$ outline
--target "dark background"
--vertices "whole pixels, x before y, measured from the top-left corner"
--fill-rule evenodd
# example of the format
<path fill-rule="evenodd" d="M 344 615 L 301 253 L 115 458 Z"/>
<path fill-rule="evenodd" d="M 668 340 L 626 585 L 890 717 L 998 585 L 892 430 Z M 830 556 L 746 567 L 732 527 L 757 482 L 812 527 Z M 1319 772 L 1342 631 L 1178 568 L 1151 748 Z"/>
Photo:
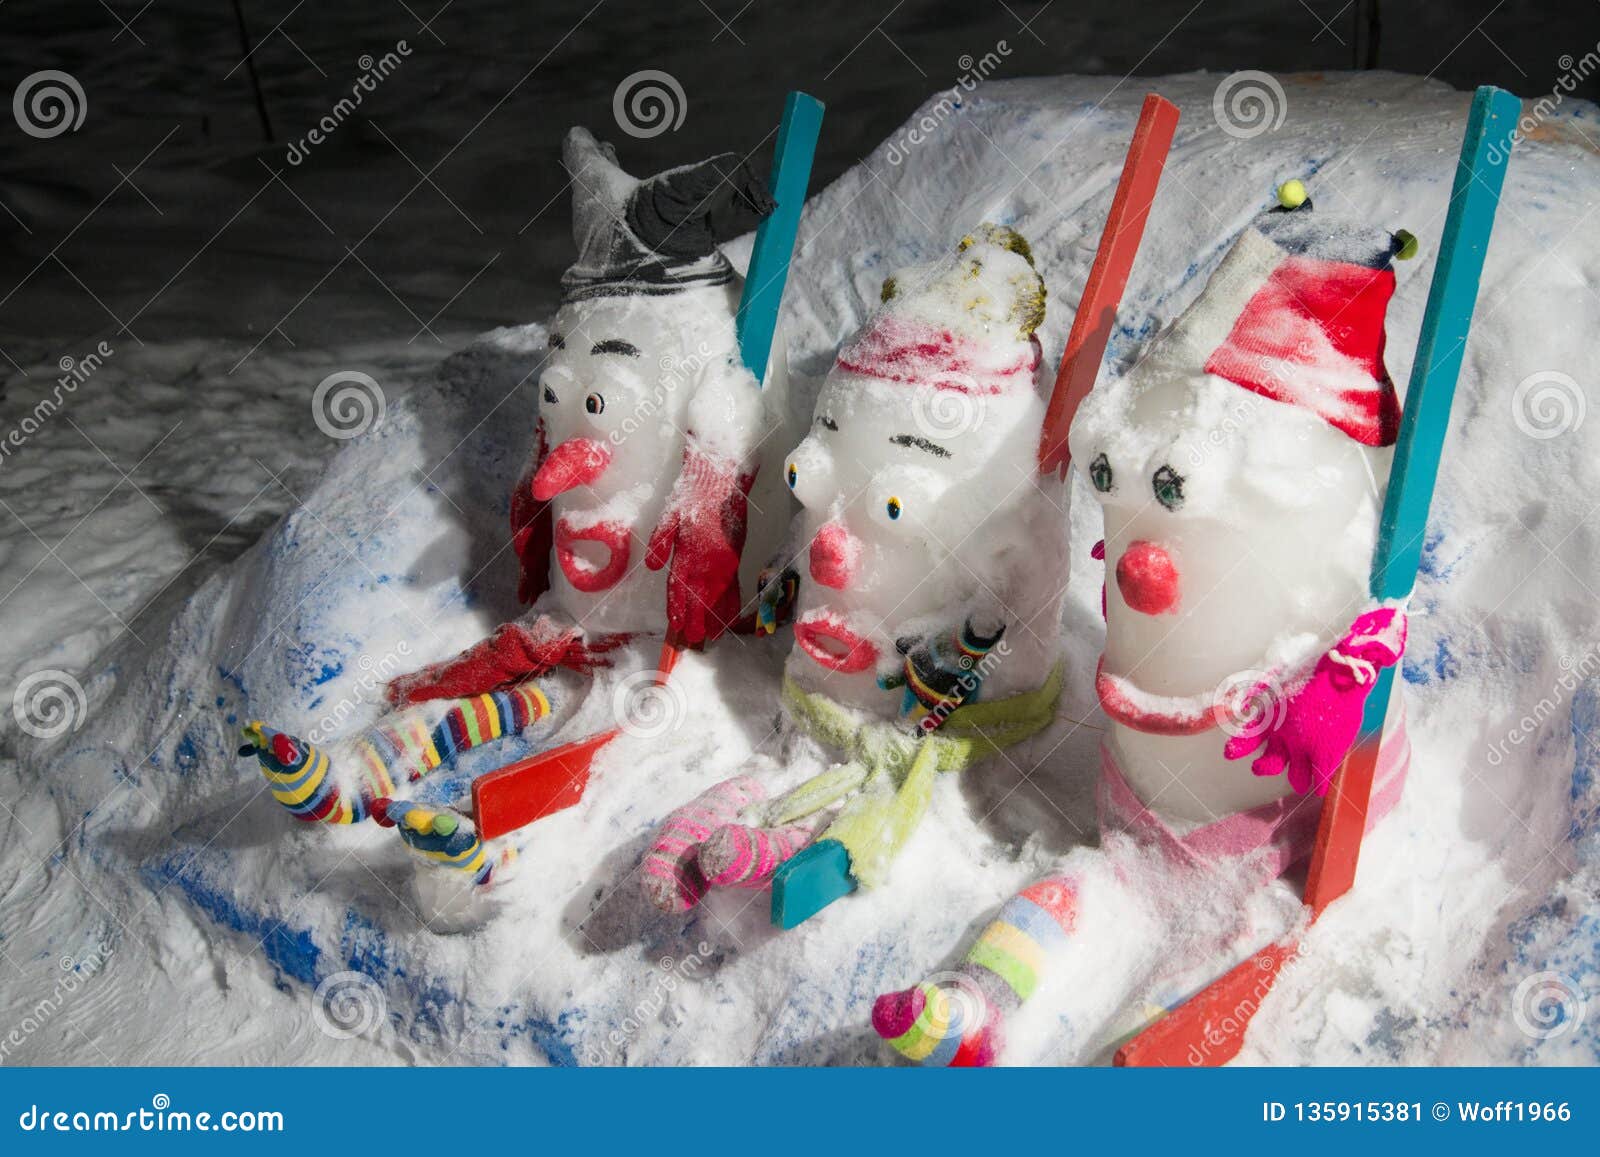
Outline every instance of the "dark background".
<path fill-rule="evenodd" d="M 1106 75 L 1108 91 L 1125 79 L 1195 70 L 1323 71 L 1368 64 L 1431 77 L 1463 89 L 1491 81 L 1532 99 L 1552 91 L 1564 56 L 1580 58 L 1600 42 L 1598 0 L 1380 0 L 1178 0 L 902 0 L 672 0 L 362 0 L 240 0 L 252 54 L 247 62 L 232 0 L 10 0 L 0 5 L 0 77 L 7 93 L 36 69 L 63 69 L 83 84 L 89 108 L 81 130 L 41 141 L 0 120 L 0 350 L 13 363 L 96 332 L 131 333 L 140 341 L 205 336 L 294 347 L 418 333 L 424 341 L 539 317 L 571 249 L 558 143 L 569 125 L 583 122 L 619 144 L 625 166 L 641 174 L 724 149 L 757 150 L 775 123 L 785 90 L 803 86 L 829 104 L 814 188 L 832 179 L 892 132 L 928 95 L 957 83 L 965 58 L 1009 48 L 993 79 L 1067 72 Z M 669 72 L 688 100 L 682 127 L 649 140 L 622 136 L 611 117 L 612 94 L 622 79 L 643 68 Z M 403 38 L 413 53 L 302 165 L 287 164 L 287 148 L 352 88 L 362 54 L 382 55 Z M 1374 6 L 1382 22 L 1375 52 L 1363 29 Z M 267 141 L 254 87 L 258 84 L 274 140 Z"/>

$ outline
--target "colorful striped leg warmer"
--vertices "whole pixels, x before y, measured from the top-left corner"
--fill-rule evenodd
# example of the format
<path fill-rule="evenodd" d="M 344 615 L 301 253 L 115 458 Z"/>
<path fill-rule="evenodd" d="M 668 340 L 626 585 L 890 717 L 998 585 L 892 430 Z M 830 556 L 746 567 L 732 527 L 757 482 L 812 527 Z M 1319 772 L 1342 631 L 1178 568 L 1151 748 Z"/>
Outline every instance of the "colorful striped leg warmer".
<path fill-rule="evenodd" d="M 512 688 L 455 700 L 433 726 L 427 722 L 437 714 L 437 708 L 417 707 L 388 716 L 359 737 L 354 744 L 354 758 L 368 777 L 386 776 L 394 783 L 418 781 L 442 765 L 450 765 L 461 752 L 520 732 L 551 713 L 551 702 L 541 683 L 529 681 Z"/>
<path fill-rule="evenodd" d="M 508 849 L 503 855 L 494 855 L 483 844 L 470 821 L 447 809 L 436 809 L 408 801 L 387 799 L 374 801 L 373 817 L 384 826 L 394 826 L 408 848 L 430 862 L 466 874 L 478 887 L 486 887 L 491 883 L 496 867 L 507 863 L 515 854 Z"/>
<path fill-rule="evenodd" d="M 1075 922 L 1077 889 L 1070 879 L 1059 877 L 1037 882 L 1009 901 L 978 938 L 957 972 L 940 974 L 903 991 L 880 996 L 873 1005 L 873 1029 L 905 1057 L 926 1066 L 984 1066 L 993 1064 L 1002 1045 L 1003 1017 L 1027 1000 L 1037 987 L 1049 955 L 1067 942 Z"/>
<path fill-rule="evenodd" d="M 701 844 L 718 829 L 737 821 L 743 809 L 765 798 L 765 790 L 757 780 L 744 775 L 716 785 L 689 803 L 671 813 L 659 829 L 643 861 L 641 877 L 644 890 L 653 905 L 665 912 L 683 912 L 692 909 L 704 896 L 707 886 L 698 858 Z"/>
<path fill-rule="evenodd" d="M 809 843 L 817 825 L 801 823 L 782 827 L 761 828 L 732 823 L 718 828 L 701 844 L 698 855 L 698 865 L 705 884 L 710 887 L 760 888 L 766 885 L 779 867 Z"/>

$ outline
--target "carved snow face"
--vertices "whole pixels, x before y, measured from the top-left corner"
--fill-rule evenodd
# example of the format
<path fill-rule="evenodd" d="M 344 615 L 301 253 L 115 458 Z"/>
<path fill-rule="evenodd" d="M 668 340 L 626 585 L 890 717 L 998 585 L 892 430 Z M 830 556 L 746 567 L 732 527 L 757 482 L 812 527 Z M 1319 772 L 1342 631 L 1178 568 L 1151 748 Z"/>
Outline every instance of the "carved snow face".
<path fill-rule="evenodd" d="M 1251 393 L 1216 375 L 1185 373 L 1156 355 L 1085 401 L 1071 432 L 1072 457 L 1104 509 L 1107 639 L 1101 674 L 1102 703 L 1115 720 L 1137 730 L 1176 735 L 1210 726 L 1210 718 L 1186 705 L 1156 702 L 1152 697 L 1205 697 L 1243 671 L 1264 675 L 1290 646 L 1303 649 L 1345 627 L 1364 596 L 1376 514 L 1376 484 L 1386 469 L 1387 453 L 1362 447 L 1312 413 Z"/>
<path fill-rule="evenodd" d="M 821 390 L 811 432 L 785 461 L 786 480 L 803 506 L 807 549 L 800 561 L 802 584 L 795 629 L 797 649 L 808 660 L 790 669 L 846 701 L 871 702 L 883 695 L 873 684 L 877 671 L 898 666 L 895 640 L 934 616 L 946 629 L 964 613 L 983 586 L 1005 588 L 990 566 L 1000 543 L 1021 535 L 1018 514 L 1033 491 L 1034 451 L 1044 407 L 1030 389 L 1018 396 L 962 394 L 943 388 L 870 379 L 835 368 Z"/>
<path fill-rule="evenodd" d="M 547 455 L 533 482 L 535 498 L 554 500 L 556 581 L 572 603 L 572 592 L 609 601 L 621 586 L 659 587 L 661 578 L 640 566 L 643 550 L 680 468 L 684 444 L 685 414 L 705 366 L 727 356 L 733 342 L 732 301 L 720 287 L 661 297 L 604 297 L 563 305 L 550 327 L 550 353 L 539 381 L 541 426 Z M 662 603 L 658 598 L 648 611 L 659 619 Z"/>

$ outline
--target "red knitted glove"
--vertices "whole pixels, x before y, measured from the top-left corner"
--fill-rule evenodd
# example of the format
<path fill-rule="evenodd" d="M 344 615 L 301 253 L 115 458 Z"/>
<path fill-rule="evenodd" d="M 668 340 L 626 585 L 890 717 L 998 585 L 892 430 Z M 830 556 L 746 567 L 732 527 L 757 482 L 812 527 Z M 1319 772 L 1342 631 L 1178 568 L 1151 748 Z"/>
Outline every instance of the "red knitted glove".
<path fill-rule="evenodd" d="M 453 657 L 390 681 L 386 689 L 389 700 L 398 707 L 433 699 L 458 698 L 487 693 L 534 678 L 560 666 L 586 674 L 610 663 L 604 654 L 627 641 L 628 635 L 608 635 L 587 643 L 577 629 L 563 627 L 542 616 L 528 626 L 518 622 L 503 624 L 492 635 Z"/>
<path fill-rule="evenodd" d="M 647 548 L 646 565 L 654 571 L 670 564 L 667 586 L 668 642 L 681 647 L 700 648 L 734 624 L 741 605 L 738 587 L 738 568 L 747 530 L 748 496 L 756 471 L 741 473 L 733 458 L 715 458 L 691 446 L 685 452 L 683 467 Z"/>

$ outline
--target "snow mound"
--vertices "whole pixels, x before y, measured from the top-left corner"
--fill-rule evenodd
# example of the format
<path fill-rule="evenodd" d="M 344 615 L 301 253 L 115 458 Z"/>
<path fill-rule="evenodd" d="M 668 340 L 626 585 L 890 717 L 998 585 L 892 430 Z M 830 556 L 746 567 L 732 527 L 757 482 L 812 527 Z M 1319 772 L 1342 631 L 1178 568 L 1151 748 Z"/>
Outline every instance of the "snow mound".
<path fill-rule="evenodd" d="M 536 825 L 495 917 L 473 935 L 439 936 L 411 891 L 412 866 L 390 831 L 294 825 L 265 794 L 252 762 L 235 756 L 238 724 L 257 717 L 294 732 L 346 731 L 377 714 L 381 681 L 471 643 L 514 612 L 505 499 L 532 432 L 542 329 L 531 326 L 488 334 L 339 453 L 301 505 L 158 624 L 108 651 L 86 684 L 90 707 L 81 730 L 23 748 L 18 814 L 67 842 L 45 886 L 27 890 L 31 943 L 43 954 L 80 956 L 96 934 L 141 947 L 104 965 L 129 1007 L 118 1050 L 168 1061 L 239 1057 L 223 1033 L 205 1043 L 140 1031 L 147 966 L 218 1014 L 217 1029 L 286 1010 L 282 1049 L 323 1061 L 349 1059 L 354 1043 L 306 1036 L 309 1006 L 358 971 L 376 1013 L 363 1028 L 387 1056 L 426 1062 L 831 1063 L 885 1060 L 867 1021 L 872 997 L 950 964 L 1002 900 L 1094 834 L 1091 794 L 1100 722 L 1089 688 L 1101 640 L 1096 504 L 1074 500 L 1066 701 L 1052 730 L 948 785 L 884 889 L 845 900 L 790 934 L 768 926 L 765 893 L 717 898 L 688 921 L 654 913 L 634 875 L 653 825 L 771 738 L 784 645 L 736 639 L 685 661 L 671 683 L 681 721 L 665 734 L 623 736 L 603 751 L 584 804 Z M 1600 671 L 1600 600 L 1589 589 L 1600 547 L 1590 515 L 1600 470 L 1594 423 L 1550 433 L 1533 401 L 1600 365 L 1590 286 L 1600 277 L 1600 234 L 1582 224 L 1600 201 L 1594 106 L 1569 101 L 1514 156 L 1466 363 L 1417 595 L 1405 676 L 1415 754 L 1406 800 L 1372 840 L 1359 888 L 1305 939 L 1305 955 L 1263 1007 L 1246 1056 L 1264 1062 L 1504 1061 L 1594 1058 L 1595 1026 L 1544 1037 L 1520 1029 L 1511 1005 L 1525 977 L 1556 970 L 1595 998 L 1596 893 L 1570 879 L 1581 848 L 1593 844 L 1593 691 L 1573 691 Z M 1029 238 L 1051 296 L 1042 338 L 1047 359 L 1059 357 L 1146 86 L 1176 100 L 1185 114 L 1109 351 L 1107 372 L 1125 369 L 1140 343 L 1182 310 L 1279 180 L 1296 175 L 1337 210 L 1422 238 L 1391 308 L 1390 371 L 1405 383 L 1469 98 L 1440 84 L 1382 74 L 1288 78 L 1280 128 L 1245 140 L 1224 131 L 1211 111 L 1217 77 L 1193 75 L 1119 85 L 1072 77 L 985 84 L 952 110 L 932 100 L 908 123 L 939 122 L 922 145 L 894 138 L 807 205 L 785 316 L 792 364 L 814 379 L 870 309 L 891 269 L 935 259 L 980 220 L 1012 225 Z M 613 690 L 654 653 L 643 640 L 598 684 L 565 739 L 608 721 Z M 1051 1037 L 1049 1008 L 1035 1007 L 1027 1061 L 1090 1059 L 1101 1052 Z M 1263 903 L 1258 942 L 1293 918 L 1283 892 Z M 517 752 L 477 751 L 451 785 Z M 817 383 L 800 378 L 792 402 L 808 418 Z M 274 1006 L 264 975 L 295 1002 Z M 62 900 L 76 884 L 95 904 Z"/>

